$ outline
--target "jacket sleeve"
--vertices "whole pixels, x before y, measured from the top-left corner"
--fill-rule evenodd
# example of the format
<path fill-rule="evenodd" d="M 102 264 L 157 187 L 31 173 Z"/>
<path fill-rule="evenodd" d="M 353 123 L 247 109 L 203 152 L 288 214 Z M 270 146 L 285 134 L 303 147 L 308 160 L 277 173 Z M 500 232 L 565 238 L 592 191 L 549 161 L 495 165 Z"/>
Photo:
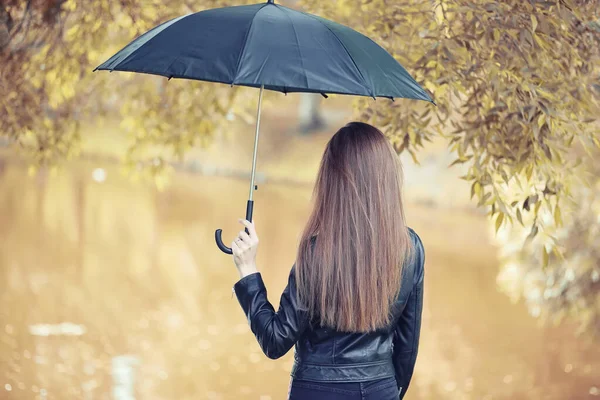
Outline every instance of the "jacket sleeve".
<path fill-rule="evenodd" d="M 234 290 L 241 306 L 248 320 L 250 327 L 265 355 L 272 359 L 276 359 L 286 354 L 294 345 L 308 326 L 308 313 L 299 307 L 297 303 L 294 267 L 292 267 L 287 286 L 281 296 L 279 307 L 277 313 L 267 298 L 267 291 L 260 273 L 251 274 L 239 280 L 234 286 Z"/>
<path fill-rule="evenodd" d="M 413 288 L 409 296 L 405 307 L 398 321 L 394 331 L 393 344 L 393 359 L 398 387 L 400 390 L 400 399 L 404 398 L 413 374 L 418 351 L 423 303 L 424 275 L 424 263 L 425 257 L 422 243 L 418 235 L 411 230 L 415 252 L 414 263 L 415 272 L 413 276 Z"/>

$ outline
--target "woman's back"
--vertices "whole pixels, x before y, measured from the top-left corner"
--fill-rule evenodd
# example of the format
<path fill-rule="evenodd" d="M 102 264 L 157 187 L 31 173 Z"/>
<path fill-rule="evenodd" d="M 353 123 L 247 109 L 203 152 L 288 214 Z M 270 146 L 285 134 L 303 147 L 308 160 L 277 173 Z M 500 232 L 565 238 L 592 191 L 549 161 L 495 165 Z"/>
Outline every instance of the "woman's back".
<path fill-rule="evenodd" d="M 316 320 L 310 323 L 305 333 L 296 344 L 296 360 L 309 364 L 331 364 L 336 366 L 329 374 L 332 381 L 352 373 L 358 378 L 368 375 L 367 369 L 380 369 L 377 363 L 389 362 L 393 343 L 393 333 L 414 289 L 423 278 L 423 268 L 422 261 L 424 256 L 420 239 L 411 228 L 410 232 L 413 245 L 416 250 L 414 259 L 410 260 L 403 270 L 401 289 L 396 302 L 393 304 L 391 322 L 388 326 L 377 329 L 371 332 L 346 332 L 321 326 Z M 296 367 L 294 371 L 299 378 L 307 378 L 316 379 L 310 372 L 304 372 L 303 368 Z M 404 321 L 413 327 L 420 322 L 420 315 L 418 321 Z M 345 369 L 336 368 L 341 365 L 352 365 Z M 296 281 L 292 278 L 290 284 L 294 285 Z"/>
<path fill-rule="evenodd" d="M 266 290 L 260 274 L 249 275 L 236 283 L 234 289 L 240 303 L 250 322 L 251 328 L 264 352 L 269 358 L 276 359 L 284 355 L 295 345 L 295 360 L 291 375 L 295 380 L 315 382 L 359 382 L 395 378 L 397 389 L 405 393 L 412 375 L 417 355 L 421 321 L 424 269 L 424 250 L 421 240 L 413 230 L 409 229 L 415 255 L 403 270 L 401 290 L 392 308 L 391 324 L 371 332 L 345 332 L 321 326 L 309 317 L 307 310 L 298 304 L 294 266 L 290 274 L 287 287 L 281 297 L 279 309 L 276 314 L 266 297 Z"/>

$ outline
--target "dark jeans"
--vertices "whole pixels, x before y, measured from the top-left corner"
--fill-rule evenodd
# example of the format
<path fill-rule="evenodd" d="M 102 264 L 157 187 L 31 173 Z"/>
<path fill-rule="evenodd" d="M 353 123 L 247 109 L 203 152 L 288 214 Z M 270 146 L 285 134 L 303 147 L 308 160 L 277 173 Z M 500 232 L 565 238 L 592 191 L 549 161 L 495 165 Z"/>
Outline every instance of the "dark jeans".
<path fill-rule="evenodd" d="M 289 400 L 389 400 L 399 400 L 399 392 L 396 381 L 394 377 L 391 377 L 373 381 L 344 383 L 340 382 L 316 382 L 297 380 L 292 380 L 290 390 Z"/>

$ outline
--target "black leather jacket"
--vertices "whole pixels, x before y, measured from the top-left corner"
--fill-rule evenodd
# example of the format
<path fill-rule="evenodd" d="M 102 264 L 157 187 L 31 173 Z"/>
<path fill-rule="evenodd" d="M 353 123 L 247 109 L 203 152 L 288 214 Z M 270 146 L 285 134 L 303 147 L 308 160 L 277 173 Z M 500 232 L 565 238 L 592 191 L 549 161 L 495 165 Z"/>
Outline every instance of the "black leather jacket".
<path fill-rule="evenodd" d="M 321 327 L 309 320 L 306 310 L 301 308 L 296 301 L 296 287 L 294 266 L 289 276 L 288 284 L 281 297 L 277 313 L 267 298 L 267 292 L 260 273 L 254 273 L 243 278 L 234 285 L 234 291 L 248 319 L 251 329 L 263 351 L 269 358 L 276 359 L 284 355 L 295 345 L 295 360 L 291 375 L 296 379 L 333 382 L 351 382 L 368 381 L 395 376 L 402 399 L 405 394 L 412 376 L 417 355 L 420 331 L 423 299 L 424 263 L 424 250 L 420 238 L 413 230 L 409 229 L 415 252 L 414 261 L 405 266 L 400 293 L 393 309 L 393 320 L 389 327 L 368 333 L 341 332 Z"/>

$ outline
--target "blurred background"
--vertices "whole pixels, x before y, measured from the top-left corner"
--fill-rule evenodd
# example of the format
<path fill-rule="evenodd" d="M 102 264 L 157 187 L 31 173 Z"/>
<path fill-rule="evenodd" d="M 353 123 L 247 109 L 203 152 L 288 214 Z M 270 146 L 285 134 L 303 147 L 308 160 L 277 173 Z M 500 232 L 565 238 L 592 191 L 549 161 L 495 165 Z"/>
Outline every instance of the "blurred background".
<path fill-rule="evenodd" d="M 2 0 L 0 10 L 0 399 L 285 399 L 293 353 L 273 362 L 263 355 L 231 290 L 238 277 L 231 259 L 214 245 L 214 229 L 221 228 L 228 243 L 240 229 L 237 220 L 245 214 L 258 90 L 121 73 L 91 73 L 92 69 L 142 32 L 171 17 L 207 8 L 245 3 L 215 0 L 189 2 L 184 0 L 148 1 Z M 369 121 L 384 131 L 402 158 L 405 177 L 404 194 L 408 223 L 420 234 L 426 249 L 426 290 L 419 357 L 407 399 L 591 399 L 600 396 L 600 183 L 597 159 L 599 146 L 600 19 L 598 2 L 388 1 L 325 1 L 281 2 L 351 26 L 382 44 L 435 96 L 437 107 L 421 102 L 356 99 L 352 97 L 266 93 L 261 125 L 254 218 L 261 241 L 257 263 L 276 307 L 295 257 L 298 239 L 309 212 L 313 184 L 324 147 L 335 131 L 350 120 Z"/>

